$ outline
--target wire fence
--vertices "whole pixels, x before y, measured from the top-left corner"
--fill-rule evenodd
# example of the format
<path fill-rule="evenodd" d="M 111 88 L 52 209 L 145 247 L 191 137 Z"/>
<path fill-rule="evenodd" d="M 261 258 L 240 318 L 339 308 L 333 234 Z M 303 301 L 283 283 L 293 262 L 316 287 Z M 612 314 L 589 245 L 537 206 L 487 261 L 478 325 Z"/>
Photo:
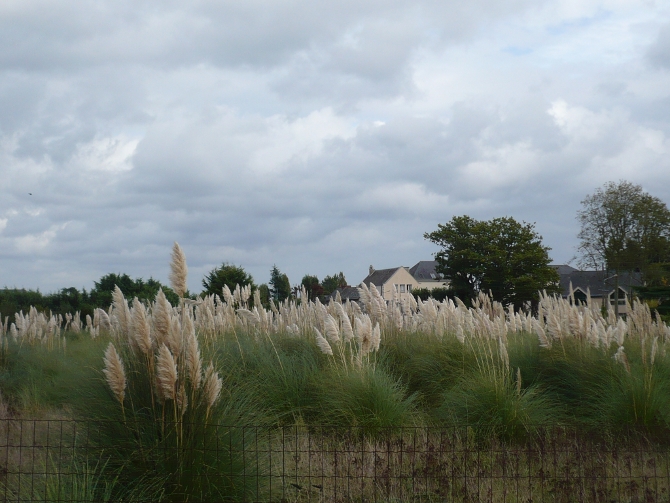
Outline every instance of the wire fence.
<path fill-rule="evenodd" d="M 97 421 L 0 419 L 0 498 L 6 502 L 177 501 L 324 502 L 670 502 L 670 451 L 666 442 L 651 441 L 640 435 L 594 436 L 565 428 L 535 429 L 533 434 L 519 435 L 484 434 L 474 427 L 369 429 L 350 427 L 262 427 L 157 423 L 150 433 L 127 423 Z"/>

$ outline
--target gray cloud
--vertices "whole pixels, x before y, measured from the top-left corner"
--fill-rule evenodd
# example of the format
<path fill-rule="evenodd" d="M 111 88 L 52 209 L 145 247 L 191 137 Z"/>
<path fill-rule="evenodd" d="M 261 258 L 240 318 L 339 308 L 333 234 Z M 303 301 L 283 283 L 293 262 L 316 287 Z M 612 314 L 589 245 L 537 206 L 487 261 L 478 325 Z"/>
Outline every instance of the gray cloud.
<path fill-rule="evenodd" d="M 648 51 L 648 56 L 652 63 L 660 67 L 670 68 L 670 24 L 665 24 L 660 30 L 657 38 Z"/>
<path fill-rule="evenodd" d="M 651 45 L 628 28 L 639 21 L 613 3 L 608 16 L 597 16 L 598 6 L 544 2 L 529 10 L 528 3 L 479 2 L 372 2 L 264 4 L 249 2 L 200 2 L 192 5 L 106 2 L 40 4 L 22 1 L 0 11 L 0 43 L 13 49 L 0 55 L 0 266 L 3 284 L 50 290 L 71 285 L 88 287 L 105 272 L 121 272 L 167 280 L 170 243 L 179 240 L 187 255 L 190 271 L 189 287 L 198 292 L 203 274 L 225 260 L 243 265 L 262 283 L 275 262 L 296 284 L 306 272 L 322 276 L 342 270 L 352 284 L 362 280 L 371 262 L 377 267 L 412 264 L 437 250 L 422 235 L 459 213 L 487 219 L 507 214 L 536 224 L 557 261 L 567 261 L 575 252 L 579 200 L 608 180 L 629 179 L 670 202 L 670 120 L 663 113 L 669 102 L 663 59 L 667 19 L 656 22 L 660 35 Z M 563 23 L 571 28 L 560 33 L 550 28 Z M 533 47 L 531 51 L 509 51 L 509 47 Z"/>

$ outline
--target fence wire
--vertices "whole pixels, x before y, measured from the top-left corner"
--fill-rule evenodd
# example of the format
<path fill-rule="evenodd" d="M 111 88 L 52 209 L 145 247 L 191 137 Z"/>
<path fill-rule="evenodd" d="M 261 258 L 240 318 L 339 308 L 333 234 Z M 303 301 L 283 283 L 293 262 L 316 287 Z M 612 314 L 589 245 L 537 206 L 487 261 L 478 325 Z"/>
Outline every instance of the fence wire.
<path fill-rule="evenodd" d="M 483 435 L 472 427 L 375 429 L 303 426 L 277 427 L 172 424 L 162 423 L 149 435 L 126 424 L 97 421 L 0 419 L 0 496 L 4 502 L 160 501 L 335 502 L 670 502 L 670 457 L 667 443 L 647 440 L 641 435 L 593 436 L 566 428 L 537 429 L 525 436 Z"/>

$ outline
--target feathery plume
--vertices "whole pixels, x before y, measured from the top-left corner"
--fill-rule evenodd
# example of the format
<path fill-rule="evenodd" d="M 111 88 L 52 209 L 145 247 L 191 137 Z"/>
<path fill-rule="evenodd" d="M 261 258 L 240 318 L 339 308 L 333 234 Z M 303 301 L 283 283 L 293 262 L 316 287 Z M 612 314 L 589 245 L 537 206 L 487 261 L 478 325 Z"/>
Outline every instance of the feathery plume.
<path fill-rule="evenodd" d="M 317 345 L 321 351 L 323 353 L 327 355 L 333 355 L 332 349 L 328 342 L 319 331 L 315 326 L 314 330 L 316 333 L 316 341 Z"/>
<path fill-rule="evenodd" d="M 176 400 L 178 409 L 181 415 L 183 416 L 188 406 L 188 400 L 186 392 L 184 383 L 182 382 L 176 395 Z"/>
<path fill-rule="evenodd" d="M 205 372 L 204 383 L 203 385 L 204 397 L 207 403 L 207 408 L 208 412 L 214 405 L 219 398 L 222 387 L 222 381 L 215 370 L 211 362 L 210 363 Z"/>
<path fill-rule="evenodd" d="M 179 297 L 183 297 L 187 289 L 187 278 L 188 270 L 184 253 L 179 244 L 175 240 L 173 247 L 172 254 L 172 258 L 170 266 L 171 271 L 169 277 L 171 287 Z"/>
<path fill-rule="evenodd" d="M 159 289 L 154 306 L 152 319 L 154 328 L 156 343 L 160 344 L 168 340 L 170 331 L 171 321 L 172 307 L 161 289 Z"/>
<path fill-rule="evenodd" d="M 174 400 L 176 396 L 176 391 L 175 387 L 178 377 L 177 368 L 173 356 L 167 346 L 164 344 L 160 347 L 157 362 L 157 380 L 158 388 L 162 396 L 166 400 L 170 399 Z"/>
<path fill-rule="evenodd" d="M 105 355 L 103 359 L 104 364 L 103 373 L 110 388 L 119 402 L 123 407 L 123 401 L 125 396 L 126 380 L 123 364 L 113 344 L 110 342 L 105 352 Z"/>
<path fill-rule="evenodd" d="M 630 374 L 630 366 L 626 355 L 623 346 L 620 346 L 617 351 L 613 357 L 615 361 L 622 364 L 628 373 Z"/>
<path fill-rule="evenodd" d="M 120 326 L 121 332 L 126 338 L 129 334 L 131 319 L 128 305 L 120 288 L 116 284 L 112 295 L 113 300 L 112 304 L 116 313 L 116 316 Z"/>
<path fill-rule="evenodd" d="M 381 329 L 379 323 L 376 323 L 374 329 L 372 330 L 372 334 L 370 344 L 370 351 L 378 351 L 380 346 L 381 336 Z"/>
<path fill-rule="evenodd" d="M 135 297 L 133 300 L 133 309 L 131 326 L 135 344 L 137 345 L 143 354 L 148 355 L 152 348 L 152 344 L 149 321 L 148 321 L 144 305 Z"/>
<path fill-rule="evenodd" d="M 336 320 L 330 314 L 326 314 L 324 321 L 325 331 L 326 338 L 332 343 L 336 343 L 340 341 L 339 328 Z"/>
<path fill-rule="evenodd" d="M 108 332 L 111 330 L 111 322 L 107 312 L 100 308 L 98 308 L 99 325 L 100 329 L 101 329 Z"/>
<path fill-rule="evenodd" d="M 202 380 L 202 363 L 198 343 L 195 332 L 194 326 L 189 316 L 186 316 L 184 320 L 183 327 L 187 345 L 187 357 L 186 361 L 190 380 L 193 388 L 196 389 L 200 387 Z"/>

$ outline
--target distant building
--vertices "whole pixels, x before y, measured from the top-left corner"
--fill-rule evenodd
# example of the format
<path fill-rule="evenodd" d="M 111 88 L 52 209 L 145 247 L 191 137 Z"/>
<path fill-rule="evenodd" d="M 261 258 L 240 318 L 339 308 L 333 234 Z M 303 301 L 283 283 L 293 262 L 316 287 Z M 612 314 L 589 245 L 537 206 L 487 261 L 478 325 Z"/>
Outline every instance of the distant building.
<path fill-rule="evenodd" d="M 606 302 L 613 307 L 616 300 L 615 288 L 616 284 L 616 278 L 613 272 L 587 270 L 582 271 L 568 265 L 551 265 L 559 272 L 560 280 L 561 294 L 563 298 L 568 298 L 570 294 L 570 285 L 572 284 L 574 299 L 578 302 L 586 303 L 587 292 L 589 292 L 592 300 L 596 305 L 601 306 Z M 635 286 L 642 286 L 641 275 L 637 273 L 624 272 L 619 275 L 619 314 L 626 314 L 626 300 L 630 301 Z"/>
<path fill-rule="evenodd" d="M 360 295 L 357 287 L 347 285 L 347 286 L 339 288 L 332 292 L 329 298 L 331 299 L 335 299 L 339 291 L 340 297 L 342 302 L 346 302 L 347 300 L 351 302 L 360 302 Z"/>
<path fill-rule="evenodd" d="M 431 290 L 435 288 L 443 288 L 448 286 L 448 280 L 445 280 L 443 274 L 436 271 L 437 261 L 434 260 L 430 261 L 420 261 L 409 269 L 409 273 L 414 277 L 418 284 L 418 288 Z"/>
<path fill-rule="evenodd" d="M 370 265 L 369 274 L 362 282 L 369 288 L 373 283 L 383 298 L 389 301 L 393 299 L 393 292 L 396 291 L 399 298 L 407 297 L 413 289 L 419 288 L 419 283 L 410 273 L 408 267 L 400 267 L 376 270 Z"/>

